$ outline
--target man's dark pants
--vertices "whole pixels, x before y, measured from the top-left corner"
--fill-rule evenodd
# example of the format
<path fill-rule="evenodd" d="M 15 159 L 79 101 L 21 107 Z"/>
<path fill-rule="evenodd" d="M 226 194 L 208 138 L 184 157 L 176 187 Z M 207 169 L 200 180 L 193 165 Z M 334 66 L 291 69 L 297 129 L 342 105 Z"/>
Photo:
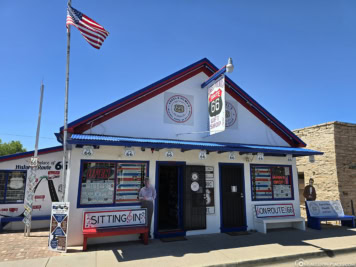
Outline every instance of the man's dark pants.
<path fill-rule="evenodd" d="M 152 220 L 153 210 L 153 201 L 145 200 L 141 200 L 141 206 L 142 208 L 146 208 L 147 210 L 147 224 L 149 231 L 149 238 L 150 236 L 151 224 Z"/>

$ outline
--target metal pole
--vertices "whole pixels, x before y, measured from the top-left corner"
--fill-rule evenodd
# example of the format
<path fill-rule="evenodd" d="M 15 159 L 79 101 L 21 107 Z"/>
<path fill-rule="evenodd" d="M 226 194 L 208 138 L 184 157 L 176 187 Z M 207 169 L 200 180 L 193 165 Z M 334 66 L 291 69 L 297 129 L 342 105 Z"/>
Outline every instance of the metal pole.
<path fill-rule="evenodd" d="M 41 87 L 40 92 L 41 90 L 40 103 L 37 128 L 36 134 L 36 138 L 34 155 L 35 159 L 38 155 L 38 147 L 40 131 L 41 118 L 44 89 L 43 80 L 41 83 Z M 27 226 L 25 223 L 25 229 L 24 234 L 29 237 L 30 236 L 31 226 L 32 208 L 27 218 L 29 219 L 29 223 Z M 33 168 L 32 166 L 30 177 L 32 181 L 35 180 L 38 166 L 34 166 Z M 33 187 L 30 185 L 28 192 L 32 193 Z M 32 202 L 32 201 L 33 198 L 29 200 Z"/>
<path fill-rule="evenodd" d="M 66 75 L 65 96 L 64 117 L 63 142 L 63 157 L 62 170 L 63 168 L 62 176 L 63 174 L 62 181 L 62 188 L 63 192 L 62 197 L 62 201 L 65 201 L 66 185 L 66 175 L 67 169 L 66 171 L 67 155 L 67 134 L 68 128 L 67 130 L 68 116 L 68 102 L 69 80 L 69 74 L 70 52 L 70 43 L 71 27 L 72 26 L 68 25 L 67 32 L 67 54 L 66 71 Z M 68 0 L 68 4 L 70 7 L 71 3 L 71 0 Z"/>

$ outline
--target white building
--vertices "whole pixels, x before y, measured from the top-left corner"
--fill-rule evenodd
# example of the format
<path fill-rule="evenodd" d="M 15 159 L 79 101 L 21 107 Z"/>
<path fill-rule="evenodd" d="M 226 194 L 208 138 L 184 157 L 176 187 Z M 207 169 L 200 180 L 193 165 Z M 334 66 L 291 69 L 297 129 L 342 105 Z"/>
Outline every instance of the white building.
<path fill-rule="evenodd" d="M 137 193 L 145 176 L 149 177 L 157 192 L 152 228 L 155 237 L 182 235 L 190 235 L 254 229 L 254 205 L 286 204 L 292 207 L 295 216 L 300 217 L 298 186 L 298 177 L 296 168 L 295 157 L 319 154 L 323 153 L 301 148 L 306 145 L 295 135 L 231 80 L 226 77 L 226 131 L 209 136 L 208 129 L 208 105 L 207 88 L 202 89 L 201 84 L 218 69 L 207 59 L 203 59 L 155 83 L 73 122 L 68 125 L 70 147 L 67 177 L 66 200 L 70 202 L 69 232 L 68 241 L 69 245 L 80 245 L 83 241 L 82 231 L 83 211 L 129 209 L 140 207 L 137 197 Z M 13 170 L 17 163 L 9 157 L 9 161 L 0 162 L 0 169 Z M 82 152 L 90 145 L 93 153 L 89 156 Z M 19 214 L 23 209 L 23 204 L 12 204 L 19 208 Z M 56 137 L 61 141 L 63 127 Z M 39 161 L 51 161 L 41 157 Z M 119 240 L 125 237 L 114 237 Z"/>

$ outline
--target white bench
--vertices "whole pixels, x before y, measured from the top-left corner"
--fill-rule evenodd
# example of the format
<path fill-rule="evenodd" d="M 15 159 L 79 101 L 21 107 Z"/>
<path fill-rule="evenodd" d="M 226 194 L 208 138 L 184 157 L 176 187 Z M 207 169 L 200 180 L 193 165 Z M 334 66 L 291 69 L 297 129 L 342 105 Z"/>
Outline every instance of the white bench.
<path fill-rule="evenodd" d="M 305 219 L 301 217 L 295 217 L 294 211 L 293 204 L 271 204 L 267 205 L 253 205 L 254 223 L 255 229 L 259 232 L 266 234 L 267 233 L 267 229 L 286 228 L 290 227 L 295 228 L 301 230 L 305 230 Z M 261 209 L 267 212 L 260 213 Z M 276 211 L 282 211 L 284 212 L 273 212 Z"/>

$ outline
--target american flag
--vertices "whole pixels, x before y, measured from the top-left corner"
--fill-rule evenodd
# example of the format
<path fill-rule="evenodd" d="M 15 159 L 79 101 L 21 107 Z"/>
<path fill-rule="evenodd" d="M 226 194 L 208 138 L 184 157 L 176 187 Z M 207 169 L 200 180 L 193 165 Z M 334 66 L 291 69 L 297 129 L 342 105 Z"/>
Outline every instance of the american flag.
<path fill-rule="evenodd" d="M 109 32 L 105 30 L 102 26 L 79 11 L 68 5 L 67 13 L 66 26 L 71 25 L 75 26 L 80 32 L 90 45 L 97 49 L 99 49 L 106 38 L 109 34 Z"/>

